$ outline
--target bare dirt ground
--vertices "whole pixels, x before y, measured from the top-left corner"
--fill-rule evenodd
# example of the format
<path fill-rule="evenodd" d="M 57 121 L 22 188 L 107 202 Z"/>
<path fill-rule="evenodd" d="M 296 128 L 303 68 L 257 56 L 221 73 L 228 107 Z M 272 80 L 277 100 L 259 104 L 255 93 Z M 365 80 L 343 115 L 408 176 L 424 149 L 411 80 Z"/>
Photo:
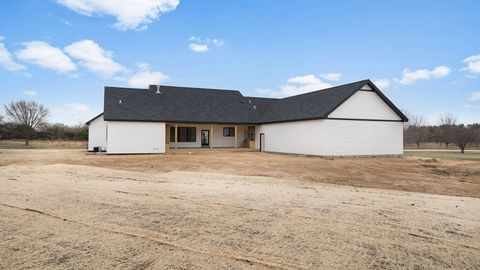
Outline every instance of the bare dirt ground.
<path fill-rule="evenodd" d="M 480 269 L 480 161 L 437 160 L 414 158 L 344 158 L 329 160 L 318 158 L 247 152 L 234 153 L 226 151 L 188 152 L 184 151 L 162 155 L 120 156 L 88 155 L 80 150 L 0 150 L 0 269 L 239 269 L 387 269 L 396 268 L 419 269 Z"/>

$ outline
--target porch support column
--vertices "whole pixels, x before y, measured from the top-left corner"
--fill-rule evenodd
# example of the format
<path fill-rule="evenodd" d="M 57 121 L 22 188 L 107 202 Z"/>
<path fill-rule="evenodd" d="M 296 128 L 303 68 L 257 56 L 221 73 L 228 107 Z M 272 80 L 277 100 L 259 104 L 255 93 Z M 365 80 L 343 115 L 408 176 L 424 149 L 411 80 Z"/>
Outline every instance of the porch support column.
<path fill-rule="evenodd" d="M 235 126 L 234 131 L 234 141 L 235 139 L 234 144 L 235 149 L 237 149 L 237 142 L 238 144 L 237 139 L 237 126 Z"/>
<path fill-rule="evenodd" d="M 213 125 L 210 125 L 210 130 L 209 134 L 210 138 L 209 137 L 210 148 L 213 149 Z"/>
<path fill-rule="evenodd" d="M 175 124 L 175 149 L 177 149 L 178 139 L 178 126 L 179 125 Z"/>

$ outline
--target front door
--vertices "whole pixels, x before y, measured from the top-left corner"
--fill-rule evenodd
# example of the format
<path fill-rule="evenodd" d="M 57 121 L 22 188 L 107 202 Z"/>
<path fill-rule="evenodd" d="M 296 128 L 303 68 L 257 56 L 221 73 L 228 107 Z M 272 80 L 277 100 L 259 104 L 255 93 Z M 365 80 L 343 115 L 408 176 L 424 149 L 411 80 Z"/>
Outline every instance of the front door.
<path fill-rule="evenodd" d="M 202 147 L 207 147 L 209 146 L 209 142 L 210 138 L 209 133 L 211 131 L 207 130 L 202 130 L 201 133 L 201 143 Z"/>
<path fill-rule="evenodd" d="M 263 151 L 265 151 L 265 135 L 264 133 L 260 133 L 260 149 L 261 153 Z"/>

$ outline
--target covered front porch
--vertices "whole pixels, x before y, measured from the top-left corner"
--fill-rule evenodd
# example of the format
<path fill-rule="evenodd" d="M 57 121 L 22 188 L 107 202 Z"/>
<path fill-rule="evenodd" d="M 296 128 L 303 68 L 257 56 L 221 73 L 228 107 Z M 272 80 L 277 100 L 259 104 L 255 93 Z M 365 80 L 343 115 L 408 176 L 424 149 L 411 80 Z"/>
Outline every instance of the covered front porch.
<path fill-rule="evenodd" d="M 247 149 L 255 149 L 255 125 L 216 124 L 180 123 L 166 123 L 166 132 L 165 141 L 166 145 L 165 149 L 204 149 L 223 148 L 238 149 L 242 148 Z"/>

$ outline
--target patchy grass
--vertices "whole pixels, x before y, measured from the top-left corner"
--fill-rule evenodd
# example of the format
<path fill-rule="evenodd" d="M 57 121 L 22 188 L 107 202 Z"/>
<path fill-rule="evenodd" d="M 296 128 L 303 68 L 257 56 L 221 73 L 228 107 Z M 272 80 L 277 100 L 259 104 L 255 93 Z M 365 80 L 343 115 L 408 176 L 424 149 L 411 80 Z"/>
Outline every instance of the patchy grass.
<path fill-rule="evenodd" d="M 41 140 L 33 140 L 29 142 L 29 145 L 25 145 L 25 140 L 2 140 L 0 143 L 0 149 L 82 149 L 86 148 L 87 141 L 69 141 L 57 140 L 53 141 Z"/>
<path fill-rule="evenodd" d="M 421 151 L 409 150 L 405 150 L 404 152 L 404 156 L 408 157 L 412 157 L 414 156 L 418 157 L 439 158 L 443 159 L 462 160 L 469 160 L 480 161 L 480 151 L 467 151 L 463 154 L 459 151 L 461 150 L 455 151 Z"/>
<path fill-rule="evenodd" d="M 445 144 L 433 143 L 421 143 L 419 149 L 424 150 L 422 149 L 428 150 L 426 149 L 439 150 L 459 150 L 458 146 L 453 143 L 449 144 L 448 148 L 445 148 Z M 469 150 L 480 150 L 480 145 L 472 144 L 468 144 L 466 149 Z M 413 150 L 417 150 L 417 148 L 415 144 L 405 144 L 403 149 Z"/>

